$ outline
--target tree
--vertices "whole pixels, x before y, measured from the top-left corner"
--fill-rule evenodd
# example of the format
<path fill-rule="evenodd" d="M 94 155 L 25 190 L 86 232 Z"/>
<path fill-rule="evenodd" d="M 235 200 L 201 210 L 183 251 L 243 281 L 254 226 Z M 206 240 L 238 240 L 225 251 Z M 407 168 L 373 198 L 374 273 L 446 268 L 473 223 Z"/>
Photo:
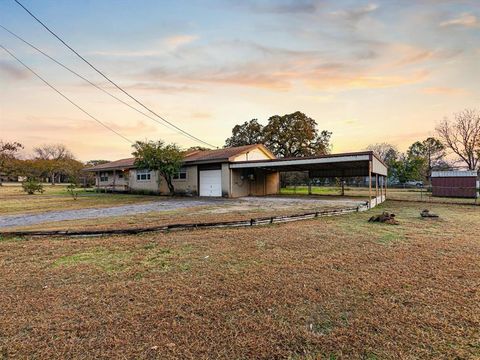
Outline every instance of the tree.
<path fill-rule="evenodd" d="M 91 167 L 103 164 L 109 163 L 111 161 L 105 160 L 90 160 L 85 163 L 85 167 Z"/>
<path fill-rule="evenodd" d="M 225 147 L 232 147 L 263 143 L 263 125 L 259 124 L 257 119 L 251 119 L 253 120 L 247 121 L 240 125 L 235 125 L 232 131 L 232 136 L 227 139 L 225 143 Z"/>
<path fill-rule="evenodd" d="M 210 150 L 209 148 L 201 146 L 193 146 L 191 147 L 190 147 L 185 151 L 186 153 L 198 151 L 206 151 Z"/>
<path fill-rule="evenodd" d="M 396 146 L 392 145 L 388 143 L 375 143 L 377 144 L 372 144 L 366 147 L 367 150 L 372 151 L 383 161 L 389 166 L 395 161 L 397 160 L 400 154 Z"/>
<path fill-rule="evenodd" d="M 469 170 L 476 170 L 479 164 L 480 156 L 480 115 L 476 110 L 470 109 L 466 109 L 459 113 L 455 114 L 455 119 L 452 121 L 446 118 L 437 126 L 436 130 L 444 145 L 456 154 L 467 166 Z"/>
<path fill-rule="evenodd" d="M 34 155 L 35 159 L 40 161 L 38 165 L 42 165 L 46 176 L 50 177 L 52 186 L 53 184 L 54 186 L 56 177 L 61 174 L 66 174 L 66 167 L 70 165 L 72 160 L 75 161 L 74 155 L 67 149 L 65 145 L 61 144 L 49 144 L 34 148 Z"/>
<path fill-rule="evenodd" d="M 152 141 L 144 142 L 138 141 L 133 145 L 132 145 L 135 150 L 132 154 L 135 158 L 135 164 L 138 168 L 145 169 L 152 171 L 158 171 L 161 176 L 165 179 L 171 195 L 174 195 L 174 187 L 172 182 L 172 178 L 179 170 L 183 161 L 183 153 L 179 147 L 175 144 L 166 144 L 162 141 Z"/>
<path fill-rule="evenodd" d="M 12 173 L 16 168 L 16 163 L 18 152 L 23 149 L 23 145 L 17 142 L 5 142 L 0 140 L 0 175 L 8 175 Z M 0 186 L 2 185 L 1 176 L 0 178 Z"/>
<path fill-rule="evenodd" d="M 330 142 L 331 132 L 324 130 L 319 133 L 317 129 L 317 124 L 315 120 L 307 116 L 301 112 L 297 112 L 280 116 L 276 115 L 269 118 L 268 123 L 263 130 L 263 137 L 265 145 L 277 156 L 282 157 L 298 157 L 306 156 L 323 155 L 328 153 L 330 149 Z"/>
<path fill-rule="evenodd" d="M 443 159 L 446 156 L 445 147 L 441 141 L 432 137 L 430 137 L 421 142 L 419 141 L 412 144 L 407 151 L 408 158 L 414 158 L 416 157 L 424 160 L 423 161 L 425 166 L 422 170 L 423 176 L 426 180 L 430 179 L 432 170 L 444 166 Z"/>
<path fill-rule="evenodd" d="M 400 154 L 398 158 L 394 161 L 393 161 L 389 167 L 393 178 L 397 179 L 401 184 L 411 180 L 418 180 L 422 178 L 422 168 L 424 167 L 425 163 L 424 159 L 417 157 L 410 157 L 405 154 Z"/>

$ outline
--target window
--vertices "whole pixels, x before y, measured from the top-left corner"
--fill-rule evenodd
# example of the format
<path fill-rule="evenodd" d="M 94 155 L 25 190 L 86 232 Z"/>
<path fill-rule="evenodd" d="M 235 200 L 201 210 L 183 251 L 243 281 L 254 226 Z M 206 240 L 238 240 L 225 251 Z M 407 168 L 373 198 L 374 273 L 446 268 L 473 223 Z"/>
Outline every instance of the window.
<path fill-rule="evenodd" d="M 119 173 L 118 176 L 119 179 L 123 179 L 123 173 Z"/>
<path fill-rule="evenodd" d="M 151 178 L 151 172 L 148 170 L 137 170 L 136 174 L 137 180 L 138 181 L 149 181 Z"/>
<path fill-rule="evenodd" d="M 108 181 L 108 172 L 101 172 L 100 175 L 100 182 L 104 182 Z"/>
<path fill-rule="evenodd" d="M 183 168 L 180 168 L 179 172 L 176 173 L 173 177 L 174 180 L 185 180 L 187 177 L 187 172 L 186 168 L 182 167 Z"/>

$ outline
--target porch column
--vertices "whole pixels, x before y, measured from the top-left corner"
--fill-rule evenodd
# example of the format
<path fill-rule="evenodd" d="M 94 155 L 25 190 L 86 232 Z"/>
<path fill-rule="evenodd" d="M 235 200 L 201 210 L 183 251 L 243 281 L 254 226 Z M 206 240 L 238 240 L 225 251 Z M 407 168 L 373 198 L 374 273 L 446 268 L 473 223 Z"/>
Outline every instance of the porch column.
<path fill-rule="evenodd" d="M 96 173 L 96 180 L 97 190 L 101 189 L 100 188 L 100 173 L 98 170 Z"/>
<path fill-rule="evenodd" d="M 116 171 L 114 168 L 113 173 L 113 183 L 112 190 L 114 193 L 115 189 L 116 175 Z"/>

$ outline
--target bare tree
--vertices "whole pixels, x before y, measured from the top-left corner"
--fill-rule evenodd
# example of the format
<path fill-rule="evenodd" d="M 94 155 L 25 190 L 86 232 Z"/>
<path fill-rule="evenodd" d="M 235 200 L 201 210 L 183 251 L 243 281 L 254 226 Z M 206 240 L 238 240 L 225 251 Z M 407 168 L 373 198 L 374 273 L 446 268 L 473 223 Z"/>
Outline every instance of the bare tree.
<path fill-rule="evenodd" d="M 34 148 L 34 155 L 36 160 L 41 160 L 42 166 L 51 179 L 51 184 L 54 185 L 56 177 L 59 173 L 65 172 L 66 164 L 68 162 L 75 159 L 73 154 L 67 149 L 65 145 L 61 144 L 46 144 L 39 147 Z"/>
<path fill-rule="evenodd" d="M 469 170 L 476 170 L 479 164 L 480 156 L 480 115 L 476 110 L 470 109 L 466 109 L 459 113 L 455 114 L 455 119 L 451 121 L 447 117 L 437 126 L 436 130 L 439 136 L 444 143 L 446 147 L 453 151 L 467 166 Z"/>
<path fill-rule="evenodd" d="M 400 154 L 396 146 L 392 145 L 388 143 L 378 143 L 374 144 L 371 144 L 367 146 L 366 150 L 372 151 L 382 160 L 386 163 L 389 164 L 394 161 L 398 158 Z"/>
<path fill-rule="evenodd" d="M 57 160 L 74 159 L 74 155 L 67 149 L 65 145 L 61 144 L 46 144 L 39 147 L 34 148 L 35 158 L 45 160 Z"/>

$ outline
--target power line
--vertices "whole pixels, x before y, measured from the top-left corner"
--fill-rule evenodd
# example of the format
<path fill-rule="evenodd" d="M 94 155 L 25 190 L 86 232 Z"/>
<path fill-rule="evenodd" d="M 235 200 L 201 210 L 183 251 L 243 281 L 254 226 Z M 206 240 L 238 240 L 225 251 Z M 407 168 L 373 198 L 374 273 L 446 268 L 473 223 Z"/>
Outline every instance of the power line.
<path fill-rule="evenodd" d="M 70 46 L 44 23 L 38 18 L 21 3 L 17 0 L 13 0 L 21 7 L 32 17 L 50 33 L 56 38 L 83 61 L 115 87 L 127 96 L 133 100 L 145 109 L 163 121 L 179 131 L 188 137 L 206 145 L 210 147 L 216 148 L 217 147 L 204 141 L 182 129 L 164 118 L 148 107 L 121 87 L 102 72 L 80 54 L 74 49 Z"/>
<path fill-rule="evenodd" d="M 168 125 L 157 121 L 157 120 L 150 115 L 140 110 L 133 106 L 111 93 L 107 90 L 99 86 L 83 76 L 70 68 L 61 62 L 57 60 L 48 54 L 31 43 L 24 39 L 20 36 L 7 28 L 0 23 L 0 27 L 9 33 L 13 36 L 29 46 L 46 57 L 60 66 L 66 70 L 80 78 L 89 84 L 113 98 L 118 101 L 134 110 L 144 116 L 154 121 L 155 121 L 169 129 Z"/>
<path fill-rule="evenodd" d="M 73 101 L 52 85 L 31 68 L 18 58 L 14 54 L 1 44 L 0 43 L 0 48 L 1 48 L 22 65 L 31 72 L 37 77 L 44 83 L 61 96 L 81 111 L 92 119 L 100 124 L 104 127 L 130 143 L 133 144 L 133 141 L 129 139 L 120 133 L 104 123 L 95 117 L 78 105 Z"/>

